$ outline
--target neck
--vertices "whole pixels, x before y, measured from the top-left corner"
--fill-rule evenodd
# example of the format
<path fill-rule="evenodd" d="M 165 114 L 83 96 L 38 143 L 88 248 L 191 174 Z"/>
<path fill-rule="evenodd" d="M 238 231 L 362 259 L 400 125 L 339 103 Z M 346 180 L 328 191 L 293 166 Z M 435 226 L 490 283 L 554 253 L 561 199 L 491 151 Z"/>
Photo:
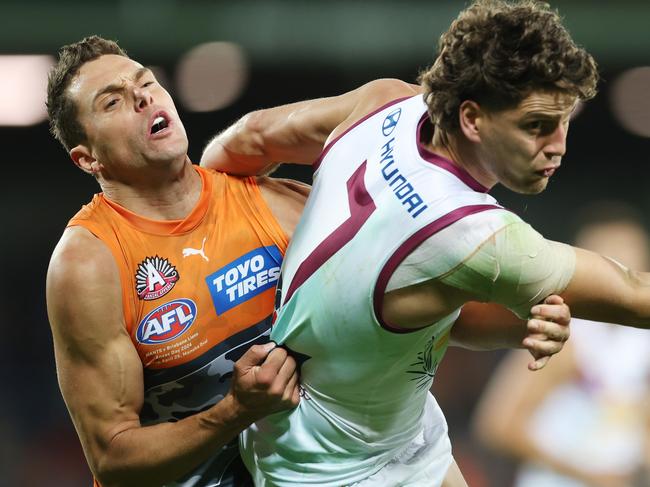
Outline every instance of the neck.
<path fill-rule="evenodd" d="M 142 184 L 125 183 L 121 181 L 104 179 L 100 175 L 99 182 L 105 197 L 138 215 L 155 220 L 178 220 L 186 218 L 197 203 L 201 193 L 201 177 L 192 166 L 188 157 L 177 171 L 170 173 L 169 168 L 160 171 L 156 174 L 148 173 Z"/>
<path fill-rule="evenodd" d="M 489 171 L 481 161 L 475 145 L 468 141 L 459 131 L 453 132 L 448 132 L 437 128 L 434 133 L 431 143 L 427 147 L 430 151 L 450 160 L 456 165 L 462 168 L 484 187 L 490 189 L 498 182 L 497 178 Z"/>

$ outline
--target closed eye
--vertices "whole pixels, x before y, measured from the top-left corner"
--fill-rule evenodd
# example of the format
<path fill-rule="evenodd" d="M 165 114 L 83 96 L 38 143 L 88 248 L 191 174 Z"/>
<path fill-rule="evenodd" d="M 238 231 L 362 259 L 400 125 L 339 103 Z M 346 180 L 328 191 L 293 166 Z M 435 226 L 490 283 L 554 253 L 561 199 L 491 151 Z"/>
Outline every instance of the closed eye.
<path fill-rule="evenodd" d="M 105 108 L 108 109 L 116 105 L 119 100 L 118 98 L 112 98 L 106 103 Z"/>
<path fill-rule="evenodd" d="M 525 124 L 523 128 L 527 131 L 532 134 L 539 135 L 546 135 L 550 134 L 554 132 L 557 126 L 557 121 L 541 120 L 535 120 Z"/>

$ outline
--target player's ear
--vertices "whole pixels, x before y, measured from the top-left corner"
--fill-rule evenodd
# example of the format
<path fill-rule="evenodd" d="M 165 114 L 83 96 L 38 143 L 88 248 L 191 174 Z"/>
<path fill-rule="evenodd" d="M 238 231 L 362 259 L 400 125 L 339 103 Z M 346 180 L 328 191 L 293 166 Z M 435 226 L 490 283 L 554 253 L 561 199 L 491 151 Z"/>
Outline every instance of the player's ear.
<path fill-rule="evenodd" d="M 91 149 L 85 145 L 81 144 L 71 149 L 69 154 L 75 165 L 85 172 L 94 176 L 96 176 L 102 170 L 102 166 L 93 155 Z"/>
<path fill-rule="evenodd" d="M 464 100 L 459 107 L 459 119 L 460 129 L 467 139 L 473 142 L 480 142 L 480 134 L 479 132 L 480 120 L 484 113 L 479 104 L 471 100 Z"/>

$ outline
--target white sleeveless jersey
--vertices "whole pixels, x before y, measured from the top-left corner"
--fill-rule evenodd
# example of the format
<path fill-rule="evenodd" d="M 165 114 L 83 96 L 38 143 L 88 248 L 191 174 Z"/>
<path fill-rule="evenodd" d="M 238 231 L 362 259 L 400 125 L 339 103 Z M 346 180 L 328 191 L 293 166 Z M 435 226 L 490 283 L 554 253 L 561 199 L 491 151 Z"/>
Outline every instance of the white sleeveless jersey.
<path fill-rule="evenodd" d="M 425 151 L 418 142 L 420 124 L 426 118 L 426 109 L 421 96 L 397 100 L 365 117 L 325 148 L 303 216 L 287 252 L 282 273 L 281 304 L 271 338 L 291 350 L 301 364 L 301 381 L 304 395 L 298 409 L 276 414 L 256 423 L 242 435 L 242 454 L 258 485 L 300 485 L 337 486 L 353 484 L 369 477 L 407 451 L 424 428 L 437 434 L 427 447 L 428 465 L 436 465 L 427 485 L 439 485 L 452 459 L 444 417 L 428 392 L 437 367 L 447 347 L 450 328 L 459 313 L 459 309 L 429 327 L 411 332 L 396 328 L 381 319 L 382 298 L 394 270 L 418 245 L 465 216 L 500 208 L 477 182 L 450 162 Z M 455 251 L 459 248 L 476 248 L 485 238 L 484 233 L 473 237 L 469 231 L 462 245 L 446 242 L 447 255 L 438 254 L 435 277 L 451 270 L 466 256 Z M 411 470 L 424 468 L 415 461 Z M 425 405 L 430 411 L 424 416 Z M 418 485 L 405 482 L 398 485 Z"/>

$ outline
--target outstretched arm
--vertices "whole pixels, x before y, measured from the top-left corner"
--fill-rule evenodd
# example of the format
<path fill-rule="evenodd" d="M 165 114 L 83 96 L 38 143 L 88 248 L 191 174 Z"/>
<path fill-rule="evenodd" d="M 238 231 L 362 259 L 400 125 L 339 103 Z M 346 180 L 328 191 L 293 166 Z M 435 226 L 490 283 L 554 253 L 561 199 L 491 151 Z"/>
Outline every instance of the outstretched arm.
<path fill-rule="evenodd" d="M 641 328 L 650 328 L 650 273 L 634 271 L 611 259 L 590 251 L 575 248 L 576 260 L 575 271 L 566 289 L 562 294 L 565 300 L 571 307 L 573 314 L 578 317 L 598 321 L 623 324 Z"/>
<path fill-rule="evenodd" d="M 335 137 L 363 116 L 391 100 L 404 96 L 412 96 L 419 93 L 419 87 L 392 78 L 373 81 L 342 95 L 299 102 L 249 113 L 209 142 L 201 158 L 202 166 L 240 175 L 255 175 L 265 173 L 273 166 L 279 163 L 311 164 L 317 159 L 328 139 Z"/>
<path fill-rule="evenodd" d="M 521 317 L 527 317 L 534 303 L 551 294 L 559 294 L 570 308 L 573 316 L 590 320 L 608 322 L 650 329 L 650 274 L 630 270 L 610 259 L 589 251 L 547 240 L 515 216 L 509 216 L 509 223 L 495 233 L 459 267 L 441 279 L 446 284 L 468 292 L 472 299 L 499 303 L 512 310 Z"/>
<path fill-rule="evenodd" d="M 160 485 L 177 479 L 215 453 L 255 420 L 274 412 L 296 405 L 298 401 L 297 380 L 294 361 L 281 349 L 269 350 L 270 346 L 254 346 L 236 363 L 231 390 L 224 399 L 208 410 L 178 421 L 143 427 L 138 417 L 144 400 L 143 372 L 141 362 L 124 325 L 119 274 L 111 253 L 105 245 L 83 228 L 73 227 L 67 229 L 52 258 L 48 272 L 47 285 L 48 312 L 53 334 L 59 384 L 93 474 L 104 487 Z"/>

